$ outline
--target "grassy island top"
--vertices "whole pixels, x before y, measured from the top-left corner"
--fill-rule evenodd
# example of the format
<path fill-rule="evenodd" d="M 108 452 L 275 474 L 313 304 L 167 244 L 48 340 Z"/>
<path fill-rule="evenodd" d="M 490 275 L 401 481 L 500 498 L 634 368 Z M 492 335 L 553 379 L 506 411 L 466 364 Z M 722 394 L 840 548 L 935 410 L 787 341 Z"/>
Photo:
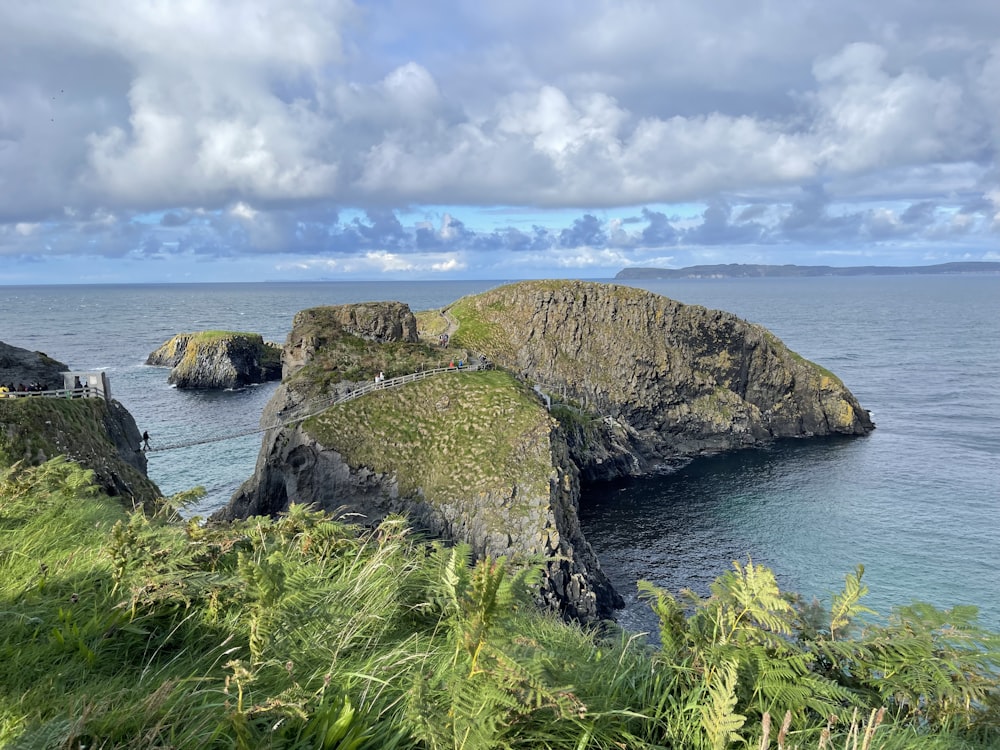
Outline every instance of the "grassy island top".
<path fill-rule="evenodd" d="M 357 750 L 452 748 L 773 748 L 780 725 L 785 749 L 989 750 L 1000 740 L 1000 642 L 976 625 L 971 607 L 943 611 L 919 604 L 899 609 L 886 621 L 860 619 L 865 589 L 859 569 L 827 606 L 803 605 L 779 591 L 770 570 L 752 564 L 738 565 L 715 581 L 710 597 L 675 596 L 644 584 L 644 595 L 660 618 L 660 646 L 615 631 L 588 631 L 541 614 L 531 606 L 532 571 L 513 572 L 502 559 L 470 563 L 467 547 L 426 543 L 395 517 L 366 532 L 294 506 L 286 516 L 210 527 L 127 511 L 93 489 L 90 473 L 67 461 L 54 460 L 35 468 L 13 467 L 0 473 L 0 745 L 6 748 L 353 748 Z"/>
<path fill-rule="evenodd" d="M 396 473 L 403 493 L 416 493 L 420 487 L 428 500 L 442 500 L 469 492 L 499 491 L 513 482 L 521 483 L 520 496 L 548 496 L 547 481 L 552 470 L 548 434 L 552 426 L 538 397 L 508 373 L 493 371 L 462 373 L 456 371 L 380 392 L 336 406 L 305 423 L 305 429 L 325 445 L 336 447 L 352 466 L 367 466 L 378 472 Z M 498 509 L 505 515 L 513 510 L 509 507 Z M 464 486 L 455 486 L 458 477 Z"/>

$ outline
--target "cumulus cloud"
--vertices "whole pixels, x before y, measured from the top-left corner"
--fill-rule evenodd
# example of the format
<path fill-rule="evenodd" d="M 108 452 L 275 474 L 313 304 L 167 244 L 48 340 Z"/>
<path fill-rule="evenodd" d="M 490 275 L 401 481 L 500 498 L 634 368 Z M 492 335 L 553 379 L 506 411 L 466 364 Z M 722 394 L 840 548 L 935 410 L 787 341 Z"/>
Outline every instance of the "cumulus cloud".
<path fill-rule="evenodd" d="M 179 2 L 54 0 L 9 5 L 0 31 L 0 254 L 19 257 L 75 254 L 235 257 L 242 253 L 319 258 L 371 271 L 469 272 L 503 259 L 581 269 L 642 257 L 681 258 L 685 248 L 765 248 L 839 243 L 941 242 L 958 234 L 979 237 L 996 231 L 1000 117 L 1000 17 L 986 0 L 914 12 L 902 1 L 791 6 L 778 15 L 767 3 L 583 2 L 572 4 L 444 2 L 429 10 L 400 3 L 358 3 L 348 0 Z M 507 206 L 550 218 L 490 225 L 470 218 L 477 206 Z M 436 216 L 425 222 L 399 220 L 421 206 Z M 683 219 L 668 205 L 685 205 Z"/>

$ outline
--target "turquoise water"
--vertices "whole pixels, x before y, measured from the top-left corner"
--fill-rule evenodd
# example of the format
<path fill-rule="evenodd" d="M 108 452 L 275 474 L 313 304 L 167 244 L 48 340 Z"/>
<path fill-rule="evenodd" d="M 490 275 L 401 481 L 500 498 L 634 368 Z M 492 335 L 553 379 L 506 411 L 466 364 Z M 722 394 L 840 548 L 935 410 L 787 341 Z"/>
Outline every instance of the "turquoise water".
<path fill-rule="evenodd" d="M 1000 369 L 1000 276 L 781 279 L 692 280 L 635 284 L 686 302 L 724 309 L 770 328 L 794 350 L 836 372 L 874 416 L 878 429 L 869 437 L 854 440 L 798 441 L 764 450 L 698 460 L 674 475 L 588 489 L 580 507 L 584 530 L 630 606 L 620 615 L 624 624 L 643 630 L 652 624 L 633 592 L 640 577 L 675 590 L 686 585 L 701 591 L 736 558 L 772 565 L 783 585 L 820 598 L 839 586 L 845 573 L 864 562 L 876 610 L 921 597 L 940 606 L 979 604 L 985 623 L 1000 629 L 1000 398 L 996 385 Z M 310 306 L 381 299 L 402 299 L 416 310 L 437 307 L 500 282 L 436 282 L 0 287 L 0 341 L 45 352 L 77 369 L 105 368 L 115 393 L 156 445 L 234 433 L 255 426 L 274 385 L 221 393 L 181 392 L 166 385 L 167 370 L 142 365 L 147 355 L 175 333 L 216 328 L 259 332 L 269 340 L 283 341 L 296 311 Z M 260 439 L 258 435 L 150 455 L 150 475 L 167 494 L 200 485 L 209 491 L 198 513 L 218 508 L 253 470 Z"/>

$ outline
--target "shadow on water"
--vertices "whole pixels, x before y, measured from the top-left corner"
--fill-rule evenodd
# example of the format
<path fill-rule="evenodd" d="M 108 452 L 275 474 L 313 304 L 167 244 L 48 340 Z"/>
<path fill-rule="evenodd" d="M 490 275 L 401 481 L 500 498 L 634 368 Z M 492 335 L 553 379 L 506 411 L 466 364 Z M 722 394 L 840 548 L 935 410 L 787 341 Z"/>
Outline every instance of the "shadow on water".
<path fill-rule="evenodd" d="M 841 543 L 833 540 L 849 522 L 842 517 L 850 512 L 838 496 L 830 497 L 829 488 L 839 486 L 842 492 L 849 479 L 838 475 L 848 463 L 842 454 L 858 450 L 863 441 L 841 438 L 783 441 L 771 447 L 698 458 L 671 474 L 588 486 L 583 489 L 580 506 L 581 526 L 610 578 L 626 600 L 626 607 L 617 618 L 629 630 L 655 631 L 656 622 L 647 605 L 637 599 L 636 581 L 646 579 L 674 593 L 687 588 L 706 596 L 713 580 L 731 567 L 732 561 L 752 559 L 775 570 L 782 587 L 814 594 L 812 580 L 786 580 L 781 570 L 798 570 L 789 559 L 814 556 L 813 564 L 833 565 L 837 561 L 821 550 Z M 832 591 L 854 563 L 833 571 Z M 816 534 L 802 534 L 802 528 L 815 528 Z"/>

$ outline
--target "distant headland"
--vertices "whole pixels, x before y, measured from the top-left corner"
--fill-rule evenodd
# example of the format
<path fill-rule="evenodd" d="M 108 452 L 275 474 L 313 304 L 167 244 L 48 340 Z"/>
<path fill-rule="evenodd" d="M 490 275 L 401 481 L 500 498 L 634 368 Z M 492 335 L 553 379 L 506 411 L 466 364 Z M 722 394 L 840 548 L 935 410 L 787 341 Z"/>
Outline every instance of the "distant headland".
<path fill-rule="evenodd" d="M 615 279 L 658 279 L 713 278 L 788 277 L 890 275 L 971 274 L 1000 274 L 1000 262 L 950 262 L 940 264 L 916 266 L 850 266 L 846 267 L 794 265 L 734 264 L 698 265 L 678 269 L 635 267 L 624 268 L 616 274 Z"/>

